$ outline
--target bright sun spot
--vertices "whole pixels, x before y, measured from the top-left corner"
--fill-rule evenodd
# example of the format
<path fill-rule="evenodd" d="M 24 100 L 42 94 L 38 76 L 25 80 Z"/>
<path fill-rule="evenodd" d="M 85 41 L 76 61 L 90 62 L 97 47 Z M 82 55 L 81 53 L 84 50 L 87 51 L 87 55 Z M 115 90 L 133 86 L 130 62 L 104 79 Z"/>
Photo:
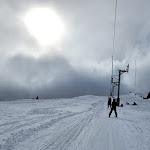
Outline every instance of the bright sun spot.
<path fill-rule="evenodd" d="M 36 38 L 40 44 L 44 45 L 48 45 L 52 44 L 61 39 L 64 33 L 64 26 L 61 20 L 56 14 L 55 12 L 48 8 L 34 8 L 27 12 L 27 13 L 24 19 L 25 24 L 30 34 Z"/>

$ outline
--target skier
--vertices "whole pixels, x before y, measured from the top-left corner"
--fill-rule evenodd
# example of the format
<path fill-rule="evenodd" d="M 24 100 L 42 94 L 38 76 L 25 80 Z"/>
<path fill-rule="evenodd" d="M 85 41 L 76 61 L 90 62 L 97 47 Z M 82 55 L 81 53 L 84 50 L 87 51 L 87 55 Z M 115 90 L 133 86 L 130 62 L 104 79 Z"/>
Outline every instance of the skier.
<path fill-rule="evenodd" d="M 111 112 L 110 110 L 109 117 L 110 117 L 113 110 L 115 111 L 116 118 L 117 116 L 116 107 L 117 105 L 117 103 L 114 98 L 111 106 Z"/>
<path fill-rule="evenodd" d="M 111 109 L 111 98 L 109 96 L 108 101 L 108 109 L 110 107 Z"/>

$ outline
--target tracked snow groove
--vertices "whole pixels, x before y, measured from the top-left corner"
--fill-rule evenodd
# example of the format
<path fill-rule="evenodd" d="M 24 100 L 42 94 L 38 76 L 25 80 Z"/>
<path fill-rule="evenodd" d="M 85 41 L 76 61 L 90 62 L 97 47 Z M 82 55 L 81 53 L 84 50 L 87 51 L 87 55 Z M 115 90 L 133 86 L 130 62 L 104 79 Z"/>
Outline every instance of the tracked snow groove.
<path fill-rule="evenodd" d="M 23 103 L 20 102 L 22 101 L 8 102 L 5 103 L 12 107 L 12 103 L 16 108 L 17 107 L 23 104 L 27 105 L 36 105 L 35 108 L 29 106 L 24 110 L 23 114 L 19 114 L 23 112 L 21 110 L 14 112 L 18 115 L 13 117 L 13 110 L 11 116 L 14 119 L 9 120 L 10 114 L 5 122 L 0 124 L 0 135 L 1 143 L 0 148 L 5 150 L 8 149 L 38 149 L 45 150 L 49 149 L 55 150 L 72 149 L 72 148 L 76 149 L 80 144 L 89 131 L 93 122 L 97 119 L 103 109 L 104 101 L 99 101 L 97 96 L 94 101 L 93 99 L 94 97 L 86 101 L 86 97 L 82 97 L 74 99 L 50 100 L 45 100 L 36 102 L 32 100 L 29 104 L 27 100 L 23 100 Z M 47 106 L 47 103 L 51 105 Z"/>
<path fill-rule="evenodd" d="M 126 150 L 130 149 L 135 150 L 142 150 L 140 149 L 148 150 L 150 149 L 150 145 L 149 141 L 150 137 L 150 109 L 149 111 L 150 103 L 145 101 L 140 98 L 131 94 L 132 95 L 122 96 L 122 102 L 125 104 L 126 101 L 131 102 L 136 101 L 140 105 L 133 107 L 132 105 L 128 106 L 124 105 L 124 108 L 117 108 L 118 114 L 118 118 L 115 118 L 113 113 L 110 119 L 108 116 L 109 110 L 107 107 L 107 97 L 85 96 L 69 99 L 36 100 L 24 100 L 1 102 L 0 107 L 1 112 L 0 115 L 0 149 L 3 150 L 101 150 Z"/>

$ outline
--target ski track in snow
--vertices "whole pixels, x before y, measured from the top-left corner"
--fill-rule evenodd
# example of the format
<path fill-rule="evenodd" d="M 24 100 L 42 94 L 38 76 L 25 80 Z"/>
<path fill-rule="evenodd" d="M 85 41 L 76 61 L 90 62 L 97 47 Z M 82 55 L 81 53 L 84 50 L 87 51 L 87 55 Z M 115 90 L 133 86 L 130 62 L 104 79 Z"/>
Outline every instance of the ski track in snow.
<path fill-rule="evenodd" d="M 124 107 L 117 107 L 118 117 L 117 119 L 113 112 L 110 118 L 108 117 L 109 109 L 107 109 L 107 97 L 89 96 L 83 96 L 75 98 L 69 99 L 62 99 L 40 100 L 27 100 L 5 101 L 0 101 L 0 150 L 102 150 L 144 150 L 150 150 L 150 141 L 149 143 L 150 135 L 150 101 L 144 100 L 137 95 L 129 94 L 121 97 L 121 101 L 124 105 Z M 126 101 L 133 103 L 134 101 L 139 104 L 136 106 L 130 105 L 126 105 Z"/>

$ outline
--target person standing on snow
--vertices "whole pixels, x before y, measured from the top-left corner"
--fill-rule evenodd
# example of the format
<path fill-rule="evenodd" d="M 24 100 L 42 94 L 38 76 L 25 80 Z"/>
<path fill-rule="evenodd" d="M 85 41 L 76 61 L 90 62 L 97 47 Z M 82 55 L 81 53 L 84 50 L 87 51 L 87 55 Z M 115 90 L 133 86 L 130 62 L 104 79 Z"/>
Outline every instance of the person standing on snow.
<path fill-rule="evenodd" d="M 111 110 L 109 114 L 109 118 L 110 117 L 113 110 L 114 110 L 116 117 L 117 117 L 116 107 L 117 105 L 117 103 L 114 98 L 111 106 Z"/>
<path fill-rule="evenodd" d="M 111 109 L 111 98 L 109 96 L 108 101 L 108 109 L 110 107 Z"/>

